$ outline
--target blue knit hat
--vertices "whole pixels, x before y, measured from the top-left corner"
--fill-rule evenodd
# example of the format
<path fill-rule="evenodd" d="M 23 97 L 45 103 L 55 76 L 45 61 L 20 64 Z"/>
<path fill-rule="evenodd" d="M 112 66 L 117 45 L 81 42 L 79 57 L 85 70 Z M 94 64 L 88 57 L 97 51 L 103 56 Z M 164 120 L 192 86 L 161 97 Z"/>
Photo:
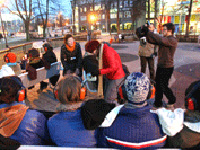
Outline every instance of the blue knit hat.
<path fill-rule="evenodd" d="M 130 74 L 125 81 L 124 85 L 125 87 L 126 92 L 127 90 L 128 102 L 130 104 L 135 105 L 139 107 L 145 106 L 147 103 L 147 98 L 149 91 L 150 86 L 150 82 L 147 76 L 144 74 L 140 72 L 134 72 Z"/>

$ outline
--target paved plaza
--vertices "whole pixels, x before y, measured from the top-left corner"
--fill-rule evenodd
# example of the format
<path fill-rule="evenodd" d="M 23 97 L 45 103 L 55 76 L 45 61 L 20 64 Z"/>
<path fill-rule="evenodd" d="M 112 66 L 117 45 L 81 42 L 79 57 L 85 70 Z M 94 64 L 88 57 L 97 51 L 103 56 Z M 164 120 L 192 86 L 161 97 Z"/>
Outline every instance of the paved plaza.
<path fill-rule="evenodd" d="M 170 85 L 177 99 L 177 101 L 175 105 L 175 107 L 184 107 L 184 93 L 185 89 L 189 86 L 191 82 L 198 80 L 200 80 L 200 58 L 199 56 L 200 52 L 200 48 L 199 48 L 197 43 L 178 43 L 178 46 L 176 51 L 174 61 L 175 59 L 175 71 L 174 71 L 172 79 L 170 81 Z M 53 90 L 49 87 L 42 92 L 41 94 L 37 94 L 37 89 L 39 89 L 39 84 L 37 84 L 34 89 L 28 90 L 28 97 L 26 101 L 26 102 L 30 107 L 43 110 L 50 111 L 54 112 L 56 106 L 59 102 L 53 96 Z M 133 72 L 140 71 L 140 61 L 138 55 L 138 50 L 139 42 L 135 41 L 131 43 L 113 43 L 112 46 L 116 51 L 120 54 L 122 62 L 128 66 L 130 72 Z M 59 61 L 60 59 L 60 47 L 58 47 L 53 49 Z M 80 42 L 83 56 L 85 52 L 85 46 L 86 42 Z M 157 64 L 157 58 L 156 56 L 156 60 L 155 64 Z M 147 74 L 149 77 L 149 73 L 147 69 Z M 164 100 L 166 101 L 166 99 L 164 96 Z"/>

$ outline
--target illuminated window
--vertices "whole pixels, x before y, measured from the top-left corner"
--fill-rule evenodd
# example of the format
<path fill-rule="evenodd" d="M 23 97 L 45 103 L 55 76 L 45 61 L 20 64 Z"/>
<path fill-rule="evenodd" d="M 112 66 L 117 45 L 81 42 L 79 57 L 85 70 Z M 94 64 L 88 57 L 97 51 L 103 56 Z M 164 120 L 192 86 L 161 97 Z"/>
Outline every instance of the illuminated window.
<path fill-rule="evenodd" d="M 131 11 L 124 11 L 124 18 L 130 18 L 131 16 Z"/>
<path fill-rule="evenodd" d="M 84 9 L 85 13 L 87 10 L 86 6 Z"/>
<path fill-rule="evenodd" d="M 93 7 L 90 7 L 90 11 L 93 11 Z"/>

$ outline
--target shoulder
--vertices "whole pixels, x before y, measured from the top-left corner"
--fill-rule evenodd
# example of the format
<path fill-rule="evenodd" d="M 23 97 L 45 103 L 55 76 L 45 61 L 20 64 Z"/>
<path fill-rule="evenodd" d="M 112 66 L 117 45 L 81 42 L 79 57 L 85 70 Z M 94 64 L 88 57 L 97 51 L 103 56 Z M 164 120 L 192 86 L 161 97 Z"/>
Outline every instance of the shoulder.
<path fill-rule="evenodd" d="M 66 47 L 66 45 L 64 43 L 61 47 L 61 49 L 67 48 Z"/>
<path fill-rule="evenodd" d="M 25 119 L 33 121 L 33 120 L 38 121 L 38 120 L 42 120 L 46 121 L 46 117 L 41 113 L 36 110 L 32 109 L 28 109 L 25 116 Z"/>

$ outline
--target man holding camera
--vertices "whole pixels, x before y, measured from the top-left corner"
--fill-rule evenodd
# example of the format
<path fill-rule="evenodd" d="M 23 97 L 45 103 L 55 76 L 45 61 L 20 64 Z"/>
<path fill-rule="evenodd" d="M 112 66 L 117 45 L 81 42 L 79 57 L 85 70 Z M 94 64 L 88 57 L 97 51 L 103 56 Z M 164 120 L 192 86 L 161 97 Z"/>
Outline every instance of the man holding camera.
<path fill-rule="evenodd" d="M 139 53 L 138 53 L 140 57 L 141 68 L 141 72 L 144 73 L 146 72 L 146 67 L 148 62 L 148 64 L 150 76 L 151 81 L 154 81 L 155 79 L 154 63 L 154 59 L 156 55 L 157 57 L 156 46 L 153 44 L 151 44 L 146 41 L 146 37 L 142 37 L 140 38 Z M 151 24 L 148 27 L 149 31 L 154 32 L 155 27 L 153 26 L 155 25 Z"/>
<path fill-rule="evenodd" d="M 174 95 L 172 91 L 168 86 L 169 79 L 173 76 L 172 75 L 174 68 L 174 56 L 177 45 L 177 39 L 173 36 L 175 28 L 174 24 L 170 23 L 168 23 L 163 25 L 163 36 L 159 36 L 159 35 L 152 33 L 154 32 L 149 32 L 149 30 L 147 26 L 142 26 L 141 32 L 142 36 L 146 36 L 148 42 L 152 44 L 158 45 L 159 49 L 158 50 L 158 60 L 156 74 L 156 80 L 155 78 L 156 84 L 156 89 L 154 106 L 157 108 L 162 106 L 163 105 L 162 102 L 163 95 L 164 93 L 168 100 L 167 108 L 173 108 L 176 101 L 176 97 Z"/>

